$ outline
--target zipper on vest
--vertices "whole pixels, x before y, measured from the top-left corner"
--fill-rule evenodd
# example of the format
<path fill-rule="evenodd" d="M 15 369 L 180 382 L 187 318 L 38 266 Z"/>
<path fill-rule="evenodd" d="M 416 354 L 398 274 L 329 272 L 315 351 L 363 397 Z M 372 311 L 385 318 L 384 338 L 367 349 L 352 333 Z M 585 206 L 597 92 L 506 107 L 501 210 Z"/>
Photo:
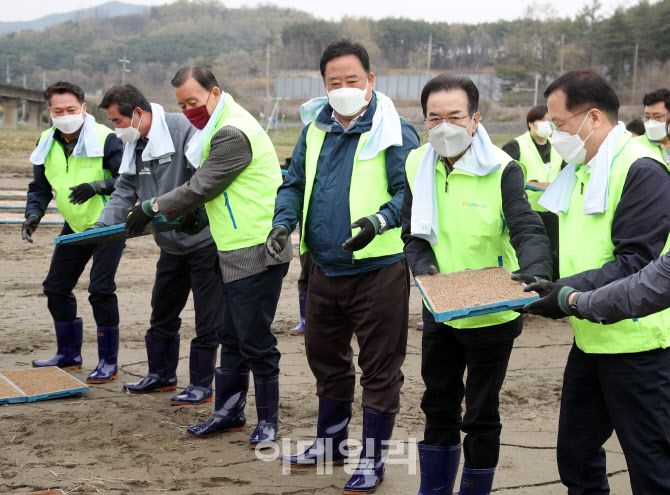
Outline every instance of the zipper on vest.
<path fill-rule="evenodd" d="M 581 184 L 581 188 L 580 193 L 582 196 L 584 192 L 584 184 L 582 180 Z"/>
<path fill-rule="evenodd" d="M 448 179 L 449 178 L 445 179 L 445 188 L 444 190 L 446 194 L 448 191 Z"/>

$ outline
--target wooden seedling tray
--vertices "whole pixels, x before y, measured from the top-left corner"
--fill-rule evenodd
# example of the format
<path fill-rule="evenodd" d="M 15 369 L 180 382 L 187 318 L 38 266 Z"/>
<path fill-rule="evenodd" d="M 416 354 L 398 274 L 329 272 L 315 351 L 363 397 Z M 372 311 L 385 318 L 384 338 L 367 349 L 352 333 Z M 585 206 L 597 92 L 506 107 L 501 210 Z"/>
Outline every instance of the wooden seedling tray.
<path fill-rule="evenodd" d="M 493 267 L 476 270 L 469 270 L 444 274 L 416 276 L 415 282 L 421 293 L 429 309 L 435 317 L 435 322 L 443 322 L 494 313 L 520 308 L 540 297 L 534 292 L 524 292 L 522 283 L 511 280 L 509 271 L 503 267 Z"/>
<path fill-rule="evenodd" d="M 21 370 L 0 372 L 0 404 L 23 402 L 31 402 L 48 399 L 64 397 L 87 392 L 89 387 L 59 368 L 55 367 L 44 367 L 42 368 L 30 368 Z"/>
<path fill-rule="evenodd" d="M 176 229 L 179 222 L 177 221 L 168 222 L 165 217 L 157 215 L 141 234 L 129 234 L 125 228 L 125 224 L 120 224 L 98 229 L 94 229 L 78 233 L 57 237 L 54 240 L 56 244 L 99 244 L 119 241 L 130 238 L 168 231 Z"/>

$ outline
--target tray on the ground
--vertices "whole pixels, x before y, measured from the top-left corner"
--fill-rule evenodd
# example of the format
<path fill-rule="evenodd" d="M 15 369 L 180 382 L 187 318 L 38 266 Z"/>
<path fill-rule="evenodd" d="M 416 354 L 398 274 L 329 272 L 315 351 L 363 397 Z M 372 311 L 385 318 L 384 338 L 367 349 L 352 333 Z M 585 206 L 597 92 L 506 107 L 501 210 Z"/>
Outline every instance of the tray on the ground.
<path fill-rule="evenodd" d="M 176 229 L 179 222 L 177 221 L 168 222 L 163 216 L 157 216 L 147 226 L 141 234 L 129 234 L 125 228 L 125 224 L 120 224 L 102 228 L 89 230 L 83 232 L 57 237 L 54 240 L 56 244 L 99 244 L 119 241 L 130 238 L 168 231 Z"/>
<path fill-rule="evenodd" d="M 522 283 L 511 280 L 509 271 L 503 267 L 493 267 L 476 270 L 469 270 L 444 274 L 416 276 L 415 282 L 434 317 L 437 322 L 443 322 L 505 311 L 522 307 L 526 304 L 540 298 L 535 292 L 524 292 Z"/>
<path fill-rule="evenodd" d="M 0 211 L 0 224 L 23 224 L 25 221 L 25 216 L 23 212 L 14 212 L 10 210 Z M 64 218 L 57 212 L 50 211 L 45 214 L 40 221 L 40 225 L 64 225 Z"/>
<path fill-rule="evenodd" d="M 544 191 L 548 188 L 551 183 L 549 182 L 530 182 L 526 184 L 526 189 L 528 189 L 534 191 Z"/>
<path fill-rule="evenodd" d="M 0 210 L 17 211 L 25 211 L 26 205 L 26 201 L 8 200 L 4 200 L 0 198 Z M 47 211 L 56 211 L 57 207 L 52 200 L 47 207 Z"/>
<path fill-rule="evenodd" d="M 0 371 L 0 404 L 23 402 L 33 402 L 39 400 L 58 398 L 89 392 L 89 387 L 59 368 L 55 367 L 45 367 L 43 368 L 33 368 L 11 371 Z"/>
<path fill-rule="evenodd" d="M 22 494 L 23 495 L 68 495 L 63 490 L 59 489 L 49 489 L 51 490 L 46 490 L 34 492 L 30 492 Z"/>

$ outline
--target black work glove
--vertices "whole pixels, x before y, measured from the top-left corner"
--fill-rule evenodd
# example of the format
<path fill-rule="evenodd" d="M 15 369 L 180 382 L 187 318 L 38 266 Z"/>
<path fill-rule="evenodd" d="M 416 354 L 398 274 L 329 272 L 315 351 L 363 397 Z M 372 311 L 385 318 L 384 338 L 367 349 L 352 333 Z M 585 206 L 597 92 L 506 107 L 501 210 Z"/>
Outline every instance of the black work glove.
<path fill-rule="evenodd" d="M 70 187 L 71 192 L 72 191 L 68 197 L 72 204 L 83 204 L 99 192 L 99 188 L 95 182 L 89 183 L 83 183 L 77 186 Z"/>
<path fill-rule="evenodd" d="M 543 279 L 529 274 L 517 273 L 513 273 L 510 278 L 515 281 L 520 282 L 527 286 L 530 284 L 535 284 Z M 525 308 L 518 308 L 512 310 L 521 314 L 526 314 Z"/>
<path fill-rule="evenodd" d="M 137 235 L 141 234 L 152 219 L 155 214 L 150 208 L 150 201 L 148 200 L 134 206 L 129 212 L 125 225 L 125 228 L 130 234 Z"/>
<path fill-rule="evenodd" d="M 23 224 L 22 229 L 22 239 L 32 243 L 32 235 L 40 223 L 41 217 L 33 213 L 31 213 L 26 219 Z"/>
<path fill-rule="evenodd" d="M 343 250 L 351 252 L 361 250 L 371 242 L 378 233 L 380 225 L 379 221 L 376 216 L 372 215 L 370 216 L 364 217 L 351 224 L 351 229 L 358 228 L 362 229 L 354 236 L 346 241 L 342 246 Z"/>
<path fill-rule="evenodd" d="M 199 233 L 210 223 L 204 207 L 199 207 L 189 212 L 181 218 L 176 230 L 177 233 L 184 233 L 190 235 L 194 235 Z"/>
<path fill-rule="evenodd" d="M 528 285 L 523 290 L 527 292 L 534 291 L 539 293 L 541 298 L 524 306 L 523 310 L 531 314 L 538 315 L 554 319 L 560 319 L 573 314 L 570 309 L 569 302 L 569 298 L 572 293 L 580 293 L 571 287 L 558 283 L 542 280 L 541 281 Z M 580 317 L 577 313 L 573 315 Z"/>
<path fill-rule="evenodd" d="M 268 236 L 265 245 L 267 253 L 273 258 L 278 261 L 282 261 L 280 255 L 289 239 L 289 233 L 286 227 L 280 225 L 273 227 Z"/>

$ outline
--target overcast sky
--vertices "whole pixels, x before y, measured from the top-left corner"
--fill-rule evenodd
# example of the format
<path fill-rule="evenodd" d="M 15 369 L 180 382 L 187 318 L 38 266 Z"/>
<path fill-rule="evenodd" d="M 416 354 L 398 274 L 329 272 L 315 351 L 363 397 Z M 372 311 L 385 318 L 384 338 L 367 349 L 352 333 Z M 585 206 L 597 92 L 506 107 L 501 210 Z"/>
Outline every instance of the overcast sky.
<path fill-rule="evenodd" d="M 462 1 L 444 0 L 338 0 L 331 2 L 308 0 L 274 0 L 261 2 L 254 0 L 223 0 L 224 4 L 229 7 L 251 7 L 261 4 L 272 4 L 284 7 L 292 7 L 309 12 L 318 17 L 328 19 L 339 19 L 344 16 L 381 18 L 386 17 L 403 17 L 433 21 L 477 23 L 505 19 L 510 20 L 523 16 L 525 9 L 533 0 L 510 1 L 504 2 L 497 0 Z M 53 13 L 61 13 L 102 4 L 108 0 L 32 0 L 26 1 L 0 0 L 0 21 L 32 20 Z M 535 0 L 538 5 L 551 5 L 561 17 L 573 17 L 586 4 L 591 4 L 593 0 L 563 0 L 557 1 Z M 607 15 L 619 6 L 630 5 L 634 2 L 619 0 L 600 0 L 602 7 L 599 15 Z M 120 0 L 126 3 L 145 5 L 159 5 L 172 2 L 164 0 Z"/>

